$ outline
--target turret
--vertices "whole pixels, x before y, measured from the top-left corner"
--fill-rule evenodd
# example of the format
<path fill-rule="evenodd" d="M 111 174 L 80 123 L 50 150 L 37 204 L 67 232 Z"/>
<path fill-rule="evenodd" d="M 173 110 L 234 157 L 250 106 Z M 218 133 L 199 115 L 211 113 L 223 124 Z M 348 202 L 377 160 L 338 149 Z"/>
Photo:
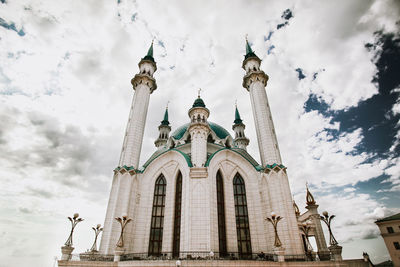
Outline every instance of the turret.
<path fill-rule="evenodd" d="M 159 135 L 158 139 L 154 142 L 156 147 L 159 149 L 163 147 L 164 147 L 168 140 L 170 131 L 171 131 L 171 127 L 168 125 L 170 124 L 168 120 L 168 105 L 165 111 L 163 120 L 162 120 L 160 125 L 158 127 L 159 131 Z"/>
<path fill-rule="evenodd" d="M 200 92 L 198 96 L 188 113 L 191 122 L 188 130 L 190 134 L 191 142 L 191 157 L 194 167 L 203 167 L 206 161 L 207 157 L 207 140 L 210 129 L 208 125 L 207 120 L 209 116 L 209 111 L 206 107 L 203 100 L 200 97 Z"/>
<path fill-rule="evenodd" d="M 242 120 L 239 113 L 237 106 L 236 105 L 235 112 L 235 118 L 234 123 L 232 127 L 235 133 L 234 146 L 246 150 L 247 147 L 249 143 L 249 139 L 246 137 L 244 132 L 245 128 L 245 124 L 243 124 Z"/>
<path fill-rule="evenodd" d="M 242 68 L 247 72 L 243 78 L 243 87 L 249 91 L 250 95 L 255 123 L 257 138 L 260 154 L 261 162 L 263 166 L 277 164 L 281 164 L 281 158 L 270 109 L 269 107 L 268 100 L 265 88 L 269 78 L 260 68 L 261 61 L 251 48 L 251 46 L 246 38 L 246 54 L 242 66 Z"/>

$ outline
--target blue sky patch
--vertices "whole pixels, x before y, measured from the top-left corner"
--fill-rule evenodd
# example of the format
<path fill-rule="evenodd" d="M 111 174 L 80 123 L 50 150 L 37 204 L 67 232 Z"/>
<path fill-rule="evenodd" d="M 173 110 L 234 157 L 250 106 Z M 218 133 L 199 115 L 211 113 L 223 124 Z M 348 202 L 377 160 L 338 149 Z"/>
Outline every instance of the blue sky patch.
<path fill-rule="evenodd" d="M 7 23 L 4 19 L 0 18 L 0 26 L 5 28 L 9 30 L 15 31 L 19 36 L 24 36 L 25 34 L 22 27 L 20 30 L 19 29 L 18 31 L 14 23 L 13 22 L 11 23 Z"/>
<path fill-rule="evenodd" d="M 273 45 L 269 46 L 269 47 L 267 51 L 267 53 L 268 55 L 272 53 L 272 51 L 275 47 L 276 46 Z"/>
<path fill-rule="evenodd" d="M 359 153 L 366 152 L 375 154 L 380 158 L 387 158 L 390 148 L 394 143 L 399 126 L 400 114 L 393 114 L 392 110 L 393 106 L 400 97 L 400 92 L 395 90 L 400 86 L 400 76 L 397 71 L 400 69 L 400 38 L 392 33 L 386 34 L 380 32 L 375 33 L 377 40 L 375 44 L 366 44 L 366 48 L 372 52 L 377 54 L 378 60 L 375 62 L 378 72 L 371 82 L 377 83 L 379 93 L 368 99 L 359 103 L 358 106 L 352 107 L 346 110 L 331 111 L 328 104 L 323 101 L 323 99 L 315 95 L 311 94 L 305 103 L 304 108 L 307 113 L 315 109 L 326 117 L 332 117 L 331 123 L 340 122 L 339 133 L 346 133 L 353 132 L 355 129 L 362 128 L 363 139 L 360 145 L 357 149 Z M 400 156 L 400 146 L 397 146 L 394 151 L 394 156 Z M 358 88 L 354 88 L 355 92 Z M 315 78 L 317 73 L 314 73 Z"/>
<path fill-rule="evenodd" d="M 296 72 L 298 72 L 298 79 L 301 80 L 307 77 L 305 76 L 302 69 L 300 68 L 295 69 Z"/>

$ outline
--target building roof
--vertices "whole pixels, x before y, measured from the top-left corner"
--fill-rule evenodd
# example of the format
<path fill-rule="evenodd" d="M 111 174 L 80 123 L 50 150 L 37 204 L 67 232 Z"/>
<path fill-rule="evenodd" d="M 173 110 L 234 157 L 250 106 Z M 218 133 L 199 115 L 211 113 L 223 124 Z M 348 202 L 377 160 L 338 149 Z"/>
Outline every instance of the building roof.
<path fill-rule="evenodd" d="M 212 159 L 217 153 L 221 151 L 228 150 L 235 152 L 241 156 L 249 162 L 257 171 L 261 171 L 263 169 L 257 162 L 246 150 L 239 148 L 227 148 L 225 147 L 218 150 L 209 156 L 206 162 L 205 167 L 208 167 Z"/>
<path fill-rule="evenodd" d="M 161 125 L 168 125 L 170 124 L 168 118 L 168 108 L 166 108 L 164 115 L 163 121 L 161 121 Z"/>
<path fill-rule="evenodd" d="M 155 62 L 153 56 L 153 40 L 151 44 L 151 45 L 147 53 L 147 55 L 141 60 L 149 60 L 153 62 Z"/>
<path fill-rule="evenodd" d="M 212 129 L 217 136 L 218 138 L 223 139 L 230 135 L 228 131 L 224 128 L 221 126 L 217 124 L 212 122 L 208 122 L 209 127 Z M 187 123 L 177 128 L 171 135 L 175 140 L 180 140 L 183 136 L 187 130 L 190 124 L 191 123 Z"/>
<path fill-rule="evenodd" d="M 389 221 L 400 220 L 400 213 L 387 217 L 377 220 L 376 222 L 384 222 Z"/>
<path fill-rule="evenodd" d="M 259 59 L 258 57 L 251 48 L 251 47 L 247 39 L 246 40 L 246 52 L 245 59 L 251 58 L 253 57 Z"/>
<path fill-rule="evenodd" d="M 234 123 L 236 124 L 240 124 L 242 123 L 242 119 L 241 119 L 237 106 L 235 109 L 235 118 Z"/>
<path fill-rule="evenodd" d="M 204 102 L 200 97 L 200 95 L 194 102 L 192 106 L 193 108 L 196 107 L 204 107 L 204 108 L 206 107 Z"/>

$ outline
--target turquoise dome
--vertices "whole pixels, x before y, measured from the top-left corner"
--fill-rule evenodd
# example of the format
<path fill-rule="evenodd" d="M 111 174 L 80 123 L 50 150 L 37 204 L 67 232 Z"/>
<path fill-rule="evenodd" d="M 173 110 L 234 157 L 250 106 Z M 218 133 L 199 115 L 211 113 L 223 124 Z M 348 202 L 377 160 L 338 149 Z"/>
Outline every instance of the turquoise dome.
<path fill-rule="evenodd" d="M 218 138 L 223 139 L 230 135 L 228 131 L 224 128 L 221 126 L 217 124 L 212 122 L 208 122 L 208 124 L 218 137 Z M 191 123 L 187 123 L 177 128 L 171 135 L 174 139 L 179 140 L 181 139 L 187 130 L 190 124 Z"/>

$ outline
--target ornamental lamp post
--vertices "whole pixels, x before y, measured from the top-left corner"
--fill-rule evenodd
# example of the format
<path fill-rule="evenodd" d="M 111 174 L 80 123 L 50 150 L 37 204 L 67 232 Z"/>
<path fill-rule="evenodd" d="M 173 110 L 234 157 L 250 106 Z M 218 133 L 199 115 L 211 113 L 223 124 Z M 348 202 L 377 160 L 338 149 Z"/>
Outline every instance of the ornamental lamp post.
<path fill-rule="evenodd" d="M 342 259 L 341 253 L 342 251 L 342 247 L 338 245 L 338 243 L 334 236 L 333 235 L 331 228 L 331 222 L 334 217 L 335 219 L 335 215 L 331 215 L 330 217 L 327 211 L 323 211 L 323 216 L 320 216 L 321 220 L 325 222 L 328 228 L 330 236 L 330 245 L 329 249 L 331 254 L 331 259 L 337 261 L 341 261 Z"/>
<path fill-rule="evenodd" d="M 74 249 L 74 247 L 72 247 L 73 243 L 73 235 L 74 229 L 79 222 L 83 221 L 83 219 L 81 218 L 79 218 L 79 214 L 77 213 L 75 213 L 71 219 L 71 217 L 67 217 L 71 223 L 71 231 L 69 236 L 67 240 L 64 245 L 64 246 L 61 247 L 62 257 L 61 256 L 61 261 L 68 261 L 70 260 L 72 256 L 72 252 Z"/>
<path fill-rule="evenodd" d="M 92 252 L 98 252 L 97 249 L 97 241 L 99 233 L 103 231 L 103 228 L 101 228 L 101 224 L 97 224 L 97 226 L 96 227 L 92 227 L 93 231 L 94 229 L 95 234 L 95 238 L 92 246 L 90 250 Z"/>
<path fill-rule="evenodd" d="M 127 215 L 123 215 L 121 219 L 121 217 L 116 217 L 115 219 L 120 223 L 121 227 L 121 233 L 118 241 L 116 246 L 120 248 L 123 248 L 124 244 L 123 236 L 124 230 L 126 226 L 132 219 L 128 218 L 127 219 Z"/>
<path fill-rule="evenodd" d="M 67 240 L 64 245 L 67 247 L 72 247 L 73 243 L 73 238 L 72 240 L 73 234 L 74 229 L 78 223 L 84 220 L 85 219 L 79 218 L 79 213 L 75 213 L 73 217 L 67 217 L 71 223 L 71 231 L 69 236 Z"/>
<path fill-rule="evenodd" d="M 331 228 L 331 222 L 334 217 L 335 219 L 335 215 L 329 215 L 327 211 L 324 211 L 323 214 L 323 216 L 320 216 L 321 220 L 325 222 L 328 228 L 328 229 L 330 236 L 330 240 L 329 242 L 331 246 L 336 246 L 339 244 L 333 235 Z"/>
<path fill-rule="evenodd" d="M 276 212 L 271 212 L 271 218 L 265 218 L 272 224 L 274 228 L 275 235 L 275 239 L 274 246 L 278 248 L 282 246 L 282 244 L 279 238 L 277 229 L 277 225 L 280 220 L 284 218 L 280 216 L 278 216 L 274 213 Z"/>

